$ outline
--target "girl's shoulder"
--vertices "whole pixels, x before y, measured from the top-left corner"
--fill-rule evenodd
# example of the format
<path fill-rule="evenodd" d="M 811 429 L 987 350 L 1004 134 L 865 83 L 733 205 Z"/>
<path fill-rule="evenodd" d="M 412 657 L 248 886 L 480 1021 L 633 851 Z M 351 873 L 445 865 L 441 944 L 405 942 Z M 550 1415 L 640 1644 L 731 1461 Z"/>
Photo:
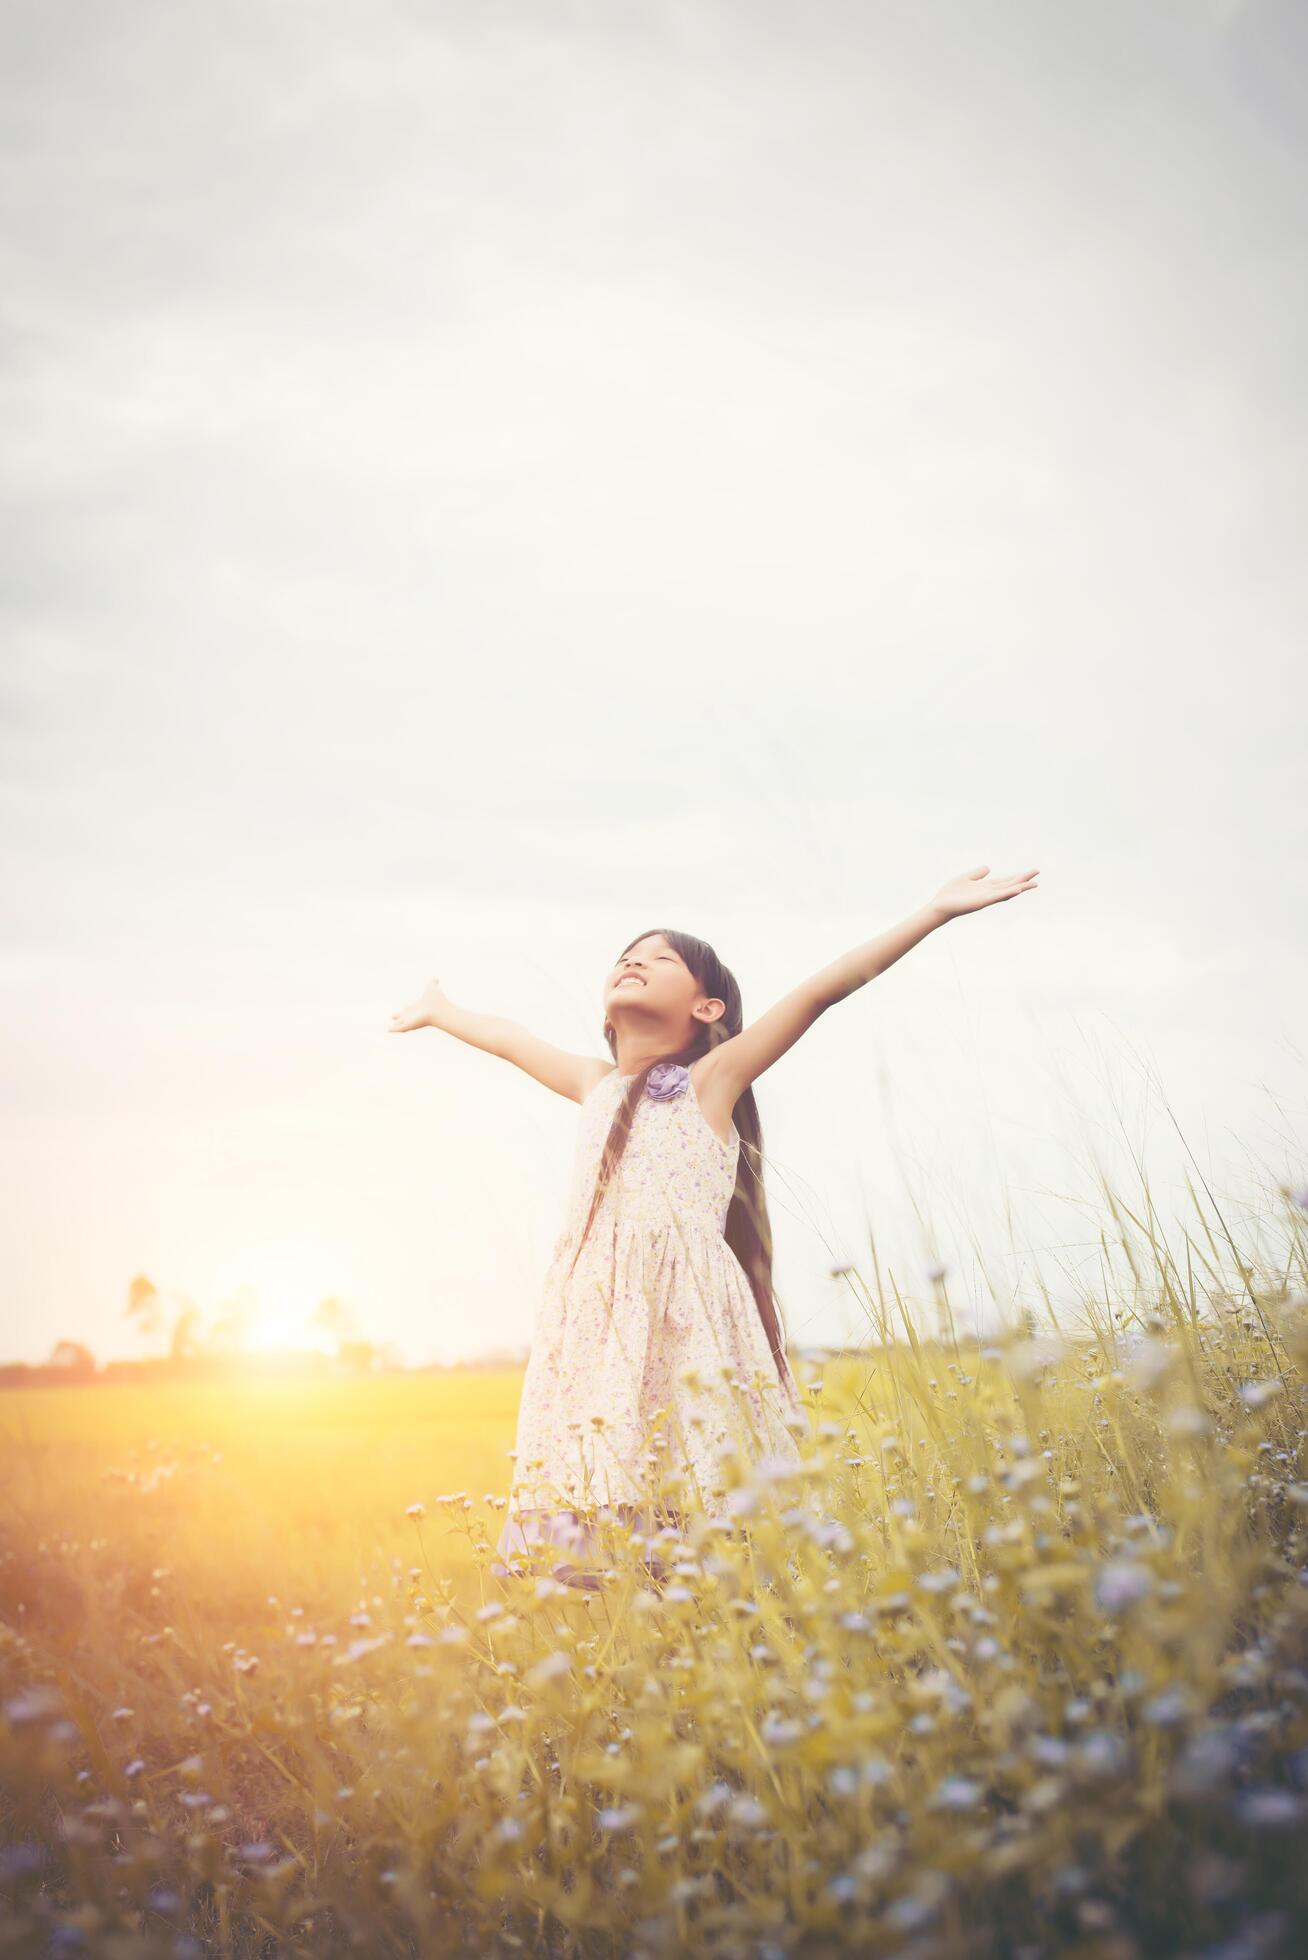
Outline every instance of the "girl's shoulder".
<path fill-rule="evenodd" d="M 616 1074 L 616 1064 L 596 1058 L 587 1062 L 581 1073 L 581 1089 L 580 1102 L 585 1103 L 598 1087 L 601 1082 Z"/>

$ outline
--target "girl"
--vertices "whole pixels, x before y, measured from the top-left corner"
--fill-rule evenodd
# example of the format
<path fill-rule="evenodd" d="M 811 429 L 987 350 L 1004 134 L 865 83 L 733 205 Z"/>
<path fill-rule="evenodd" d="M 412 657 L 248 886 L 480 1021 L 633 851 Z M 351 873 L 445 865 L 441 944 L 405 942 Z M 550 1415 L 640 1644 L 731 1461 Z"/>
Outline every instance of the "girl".
<path fill-rule="evenodd" d="M 596 1551 L 604 1519 L 616 1516 L 635 1531 L 663 1522 L 674 1536 L 685 1516 L 663 1502 L 670 1488 L 706 1511 L 721 1514 L 727 1454 L 744 1463 L 766 1455 L 793 1466 L 805 1425 L 771 1285 L 772 1241 L 763 1187 L 761 1129 L 752 1084 L 831 1006 L 884 971 L 938 925 L 1033 889 L 1037 871 L 995 878 L 984 865 L 948 881 L 927 905 L 890 930 L 807 979 L 746 1028 L 736 979 L 705 942 L 674 929 L 649 930 L 627 944 L 605 979 L 603 1031 L 611 1061 L 561 1051 L 515 1023 L 454 1005 L 436 980 L 390 1023 L 393 1033 L 434 1026 L 514 1063 L 581 1107 L 567 1217 L 549 1263 L 521 1396 L 514 1482 L 494 1570 L 507 1573 L 503 1559 L 538 1546 L 565 1547 L 584 1561 Z M 566 1562 L 554 1567 L 557 1578 L 594 1588 L 596 1576 Z"/>

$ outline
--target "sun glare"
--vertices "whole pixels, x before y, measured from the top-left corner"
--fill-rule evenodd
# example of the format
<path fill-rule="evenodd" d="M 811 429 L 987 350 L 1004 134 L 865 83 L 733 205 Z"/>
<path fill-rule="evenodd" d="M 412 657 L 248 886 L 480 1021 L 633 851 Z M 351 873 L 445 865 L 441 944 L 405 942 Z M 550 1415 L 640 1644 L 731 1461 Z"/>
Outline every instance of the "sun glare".
<path fill-rule="evenodd" d="M 289 1244 L 263 1247 L 232 1256 L 215 1276 L 213 1321 L 227 1320 L 234 1343 L 247 1352 L 265 1352 L 289 1349 L 323 1352 L 334 1351 L 339 1333 L 316 1319 L 322 1301 L 341 1295 L 340 1268 L 321 1249 Z"/>

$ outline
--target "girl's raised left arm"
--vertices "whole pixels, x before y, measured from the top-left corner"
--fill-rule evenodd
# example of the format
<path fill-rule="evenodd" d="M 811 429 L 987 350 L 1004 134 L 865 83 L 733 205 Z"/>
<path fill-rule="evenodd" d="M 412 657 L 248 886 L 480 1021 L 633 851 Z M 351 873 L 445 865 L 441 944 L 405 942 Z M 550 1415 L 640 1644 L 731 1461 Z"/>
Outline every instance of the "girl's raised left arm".
<path fill-rule="evenodd" d="M 989 867 L 984 865 L 946 881 L 930 902 L 893 927 L 814 974 L 747 1027 L 711 1050 L 708 1060 L 717 1100 L 730 1109 L 751 1083 L 796 1042 L 824 1011 L 884 972 L 929 933 L 949 920 L 1036 889 L 1037 870 L 1000 877 L 989 876 Z"/>

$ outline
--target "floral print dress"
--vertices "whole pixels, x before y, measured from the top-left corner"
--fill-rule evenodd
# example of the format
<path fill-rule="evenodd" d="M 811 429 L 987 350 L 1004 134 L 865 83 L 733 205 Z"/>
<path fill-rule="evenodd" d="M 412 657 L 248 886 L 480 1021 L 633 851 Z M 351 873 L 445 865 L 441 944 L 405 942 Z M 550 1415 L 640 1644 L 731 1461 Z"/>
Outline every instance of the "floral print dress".
<path fill-rule="evenodd" d="M 805 1419 L 792 1379 L 781 1381 L 749 1280 L 723 1235 L 735 1188 L 740 1139 L 734 1123 L 724 1144 L 701 1111 L 689 1067 L 663 1062 L 651 1069 L 624 1150 L 572 1268 L 593 1195 L 606 1138 L 630 1077 L 611 1070 L 581 1103 L 567 1220 L 555 1244 L 544 1284 L 519 1408 L 514 1482 L 497 1550 L 501 1559 L 541 1542 L 587 1553 L 593 1546 L 586 1518 L 607 1507 L 640 1525 L 675 1508 L 724 1515 L 721 1451 L 733 1449 L 744 1466 L 766 1456 L 797 1464 Z M 653 1480 L 661 1473 L 681 1473 L 663 1497 L 660 1509 Z"/>

